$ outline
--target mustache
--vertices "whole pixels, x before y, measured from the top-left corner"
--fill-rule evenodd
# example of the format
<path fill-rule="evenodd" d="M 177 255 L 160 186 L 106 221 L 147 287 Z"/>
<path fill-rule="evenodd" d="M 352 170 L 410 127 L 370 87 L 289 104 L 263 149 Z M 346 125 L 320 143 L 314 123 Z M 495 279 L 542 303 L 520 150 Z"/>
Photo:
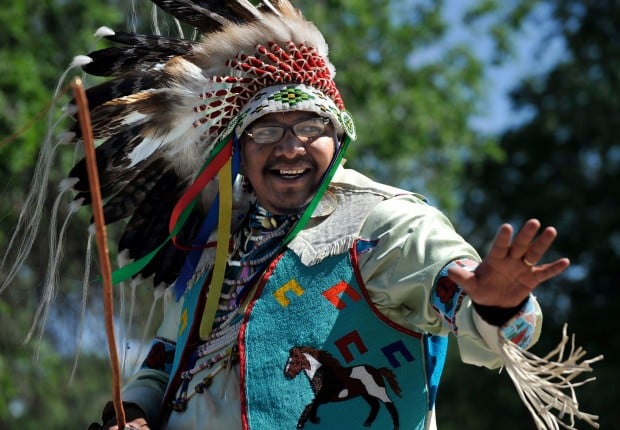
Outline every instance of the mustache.
<path fill-rule="evenodd" d="M 278 157 L 266 164 L 263 169 L 264 171 L 279 170 L 283 168 L 298 168 L 300 167 L 305 168 L 309 167 L 315 169 L 318 167 L 315 160 L 309 157 L 301 155 L 294 158 Z"/>

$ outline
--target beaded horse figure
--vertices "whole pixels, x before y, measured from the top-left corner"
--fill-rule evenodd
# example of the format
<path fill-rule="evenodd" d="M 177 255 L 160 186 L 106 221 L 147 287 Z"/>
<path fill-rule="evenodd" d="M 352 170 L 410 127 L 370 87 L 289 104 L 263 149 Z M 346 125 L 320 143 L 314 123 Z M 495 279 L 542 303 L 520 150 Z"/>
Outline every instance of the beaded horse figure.
<path fill-rule="evenodd" d="M 350 367 L 343 367 L 329 352 L 309 347 L 292 347 L 284 371 L 286 377 L 291 379 L 297 376 L 303 370 L 309 379 L 315 396 L 312 402 L 305 407 L 298 421 L 297 428 L 302 430 L 308 420 L 316 425 L 320 420 L 317 414 L 318 407 L 322 404 L 347 400 L 360 396 L 370 405 L 370 412 L 363 426 L 370 427 L 377 417 L 381 402 L 385 405 L 391 416 L 395 430 L 399 430 L 399 415 L 386 389 L 385 380 L 394 392 L 401 398 L 401 391 L 394 373 L 386 368 L 377 368 L 366 365 L 361 365 Z"/>

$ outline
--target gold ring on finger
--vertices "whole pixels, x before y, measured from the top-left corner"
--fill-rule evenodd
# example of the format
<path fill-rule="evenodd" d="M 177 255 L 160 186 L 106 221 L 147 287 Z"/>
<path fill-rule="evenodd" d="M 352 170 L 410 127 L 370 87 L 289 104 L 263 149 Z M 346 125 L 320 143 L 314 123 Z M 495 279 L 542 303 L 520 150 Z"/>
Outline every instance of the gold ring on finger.
<path fill-rule="evenodd" d="M 536 265 L 536 263 L 535 262 L 531 262 L 524 256 L 522 259 L 523 263 L 529 267 L 532 267 Z"/>

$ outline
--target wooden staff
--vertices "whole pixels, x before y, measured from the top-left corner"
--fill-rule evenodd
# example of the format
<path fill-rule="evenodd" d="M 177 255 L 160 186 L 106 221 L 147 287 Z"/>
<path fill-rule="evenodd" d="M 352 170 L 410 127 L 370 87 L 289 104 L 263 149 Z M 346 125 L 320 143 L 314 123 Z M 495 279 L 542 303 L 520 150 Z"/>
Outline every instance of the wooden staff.
<path fill-rule="evenodd" d="M 73 82 L 74 97 L 78 112 L 78 116 L 81 129 L 91 197 L 93 214 L 95 223 L 97 244 L 103 282 L 104 315 L 112 375 L 112 400 L 116 415 L 118 429 L 124 429 L 126 423 L 124 410 L 122 405 L 120 368 L 114 328 L 113 291 L 111 268 L 107 244 L 107 236 L 103 211 L 103 207 L 96 161 L 95 149 L 87 97 L 80 78 L 76 77 Z"/>

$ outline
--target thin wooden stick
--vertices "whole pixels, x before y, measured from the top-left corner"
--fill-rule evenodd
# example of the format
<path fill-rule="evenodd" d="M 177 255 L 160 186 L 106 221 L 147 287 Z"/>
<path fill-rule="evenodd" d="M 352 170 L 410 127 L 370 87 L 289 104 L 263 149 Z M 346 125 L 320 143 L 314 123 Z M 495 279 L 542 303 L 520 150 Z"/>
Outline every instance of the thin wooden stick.
<path fill-rule="evenodd" d="M 126 423 L 121 394 L 121 388 L 120 367 L 114 328 L 113 291 L 111 268 L 107 244 L 107 235 L 105 225 L 96 159 L 94 142 L 87 98 L 80 78 L 76 77 L 73 82 L 74 97 L 78 111 L 78 116 L 82 135 L 92 203 L 92 208 L 96 230 L 96 237 L 103 281 L 104 315 L 112 375 L 112 399 L 116 415 L 118 429 L 124 429 Z"/>

